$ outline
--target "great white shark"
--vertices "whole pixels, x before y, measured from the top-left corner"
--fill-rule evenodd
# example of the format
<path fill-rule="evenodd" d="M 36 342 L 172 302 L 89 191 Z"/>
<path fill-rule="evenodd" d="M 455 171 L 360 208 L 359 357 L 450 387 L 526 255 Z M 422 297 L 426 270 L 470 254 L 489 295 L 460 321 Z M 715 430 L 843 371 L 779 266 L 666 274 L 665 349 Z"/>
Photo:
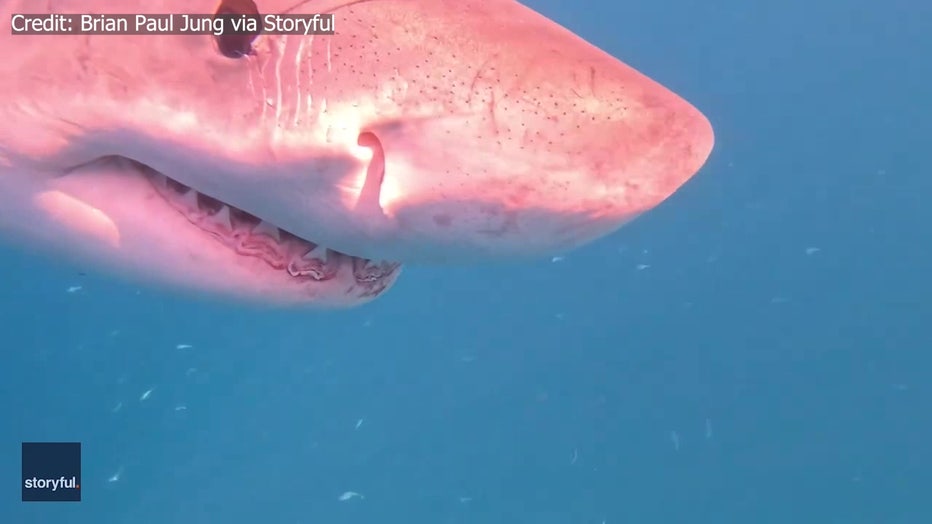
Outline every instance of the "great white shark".
<path fill-rule="evenodd" d="M 707 118 L 683 98 L 535 11 L 513 0 L 152 0 L 4 0 L 1 14 L 8 23 L 16 13 L 334 14 L 334 35 L 14 35 L 8 26 L 0 35 L 4 56 L 0 63 L 0 234 L 8 242 L 96 265 L 111 273 L 152 284 L 273 304 L 345 307 L 367 302 L 391 287 L 404 263 L 455 264 L 518 260 L 562 254 L 612 232 L 667 198 L 700 169 L 713 149 L 713 131 Z"/>

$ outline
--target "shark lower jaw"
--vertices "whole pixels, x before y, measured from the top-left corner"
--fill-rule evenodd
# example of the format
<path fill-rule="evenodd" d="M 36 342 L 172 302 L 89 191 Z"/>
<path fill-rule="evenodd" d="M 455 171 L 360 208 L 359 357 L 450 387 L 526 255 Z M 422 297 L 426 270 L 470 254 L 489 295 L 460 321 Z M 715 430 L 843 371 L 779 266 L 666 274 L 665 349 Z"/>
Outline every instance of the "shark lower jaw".
<path fill-rule="evenodd" d="M 239 208 L 206 195 L 144 165 L 134 162 L 139 169 L 169 205 L 186 218 L 191 225 L 209 234 L 240 256 L 257 258 L 266 263 L 270 269 L 287 273 L 290 277 L 300 280 L 325 281 L 333 279 L 345 267 L 350 268 L 358 284 L 378 283 L 393 275 L 400 268 L 400 263 L 388 261 L 375 261 L 340 252 L 306 239 L 301 238 Z"/>
<path fill-rule="evenodd" d="M 167 209 L 183 218 L 185 223 L 226 248 L 234 257 L 241 257 L 247 266 L 263 268 L 267 278 L 296 290 L 283 293 L 298 297 L 297 301 L 321 302 L 321 306 L 331 306 L 330 302 L 352 304 L 362 303 L 376 297 L 393 285 L 400 271 L 401 264 L 393 261 L 373 260 L 334 250 L 308 239 L 299 237 L 247 211 L 212 197 L 182 183 L 138 161 L 123 156 L 107 156 L 93 162 L 117 166 L 119 172 L 137 174 L 153 187 L 158 196 L 154 200 L 162 202 Z M 222 273 L 225 268 L 214 266 L 212 270 Z M 188 248 L 195 255 L 198 249 L 196 245 Z M 197 235 L 185 235 L 187 239 Z M 216 250 L 216 244 L 208 247 Z"/>

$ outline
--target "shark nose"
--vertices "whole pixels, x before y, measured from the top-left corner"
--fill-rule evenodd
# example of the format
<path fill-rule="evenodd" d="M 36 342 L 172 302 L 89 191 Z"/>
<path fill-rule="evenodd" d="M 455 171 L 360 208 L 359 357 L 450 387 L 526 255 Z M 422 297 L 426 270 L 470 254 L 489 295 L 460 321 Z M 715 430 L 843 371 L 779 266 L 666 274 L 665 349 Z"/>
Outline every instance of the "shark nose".
<path fill-rule="evenodd" d="M 405 106 L 370 122 L 364 130 L 381 147 L 378 165 L 384 166 L 377 203 L 392 231 L 392 248 L 404 253 L 406 260 L 498 259 L 559 254 L 610 233 L 669 197 L 700 169 L 712 150 L 714 138 L 709 120 L 692 105 L 662 85 L 559 26 L 517 4 L 508 3 L 505 27 L 493 29 L 477 20 L 483 5 L 472 4 L 453 25 L 470 38 L 436 37 L 457 52 L 423 83 L 405 84 Z M 408 66 L 403 62 L 396 63 L 400 71 Z"/>
<path fill-rule="evenodd" d="M 378 207 L 398 229 L 399 249 L 408 239 L 414 247 L 404 249 L 415 258 L 419 247 L 455 258 L 505 258 L 524 255 L 550 255 L 572 249 L 610 233 L 669 197 L 702 167 L 712 149 L 715 137 L 708 119 L 692 105 L 654 81 L 615 61 L 616 71 L 606 73 L 605 83 L 588 93 L 578 84 L 551 87 L 551 93 L 539 92 L 532 98 L 513 92 L 499 98 L 487 113 L 471 113 L 442 118 L 401 120 L 370 128 L 370 134 L 380 145 L 376 172 L 369 173 L 374 189 L 379 180 Z"/>
<path fill-rule="evenodd" d="M 543 204 L 556 214 L 562 214 L 582 243 L 608 233 L 663 202 L 698 172 L 711 153 L 714 143 L 714 133 L 708 118 L 687 101 L 659 83 L 598 49 L 585 45 L 576 49 L 576 55 L 565 52 L 547 56 L 549 80 L 545 88 L 529 87 L 535 94 L 537 111 L 525 121 L 533 124 L 533 134 L 524 134 L 526 147 L 534 151 L 530 163 L 543 173 L 538 177 L 549 192 Z"/>
<path fill-rule="evenodd" d="M 600 192 L 608 209 L 623 216 L 636 215 L 652 209 L 668 198 L 700 170 L 710 155 L 714 145 L 714 133 L 709 119 L 688 102 L 643 76 L 640 80 L 642 87 L 642 97 L 629 101 L 623 117 L 605 127 L 602 140 L 593 136 L 592 148 L 585 157 L 587 161 L 587 179 L 592 189 Z"/>

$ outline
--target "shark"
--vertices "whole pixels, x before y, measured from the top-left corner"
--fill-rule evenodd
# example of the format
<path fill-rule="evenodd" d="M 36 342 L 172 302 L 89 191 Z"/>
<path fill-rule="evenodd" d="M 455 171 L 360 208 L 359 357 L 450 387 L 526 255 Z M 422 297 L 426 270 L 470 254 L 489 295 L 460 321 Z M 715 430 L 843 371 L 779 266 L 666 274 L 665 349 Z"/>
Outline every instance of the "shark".
<path fill-rule="evenodd" d="M 0 34 L 6 54 L 0 64 L 0 240 L 9 246 L 84 264 L 121 279 L 178 291 L 272 305 L 347 308 L 370 302 L 393 286 L 405 265 L 505 264 L 564 254 L 612 233 L 668 198 L 700 170 L 713 149 L 714 133 L 707 117 L 676 93 L 532 9 L 513 0 L 45 0 L 1 0 L 0 16 L 12 25 Z M 123 13 L 201 17 L 331 16 L 331 33 L 213 31 L 136 34 L 81 32 L 79 20 Z M 74 30 L 45 35 L 43 25 L 26 32 L 18 24 L 44 18 L 73 23 Z"/>

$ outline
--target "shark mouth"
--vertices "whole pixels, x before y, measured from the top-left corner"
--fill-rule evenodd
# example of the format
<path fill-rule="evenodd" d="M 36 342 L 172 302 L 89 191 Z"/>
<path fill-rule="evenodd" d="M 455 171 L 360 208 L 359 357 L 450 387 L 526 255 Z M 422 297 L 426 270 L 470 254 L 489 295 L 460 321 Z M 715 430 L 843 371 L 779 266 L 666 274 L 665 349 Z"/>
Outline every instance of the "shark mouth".
<path fill-rule="evenodd" d="M 394 274 L 400 269 L 400 263 L 387 261 L 375 261 L 343 253 L 297 236 L 243 210 L 193 189 L 140 162 L 120 156 L 119 161 L 129 163 L 146 177 L 165 202 L 179 213 L 193 225 L 207 233 L 239 255 L 259 259 L 266 263 L 271 269 L 280 271 L 299 281 L 325 281 L 334 279 L 344 266 L 349 267 L 357 283 L 370 289 L 376 295 L 392 284 Z"/>

